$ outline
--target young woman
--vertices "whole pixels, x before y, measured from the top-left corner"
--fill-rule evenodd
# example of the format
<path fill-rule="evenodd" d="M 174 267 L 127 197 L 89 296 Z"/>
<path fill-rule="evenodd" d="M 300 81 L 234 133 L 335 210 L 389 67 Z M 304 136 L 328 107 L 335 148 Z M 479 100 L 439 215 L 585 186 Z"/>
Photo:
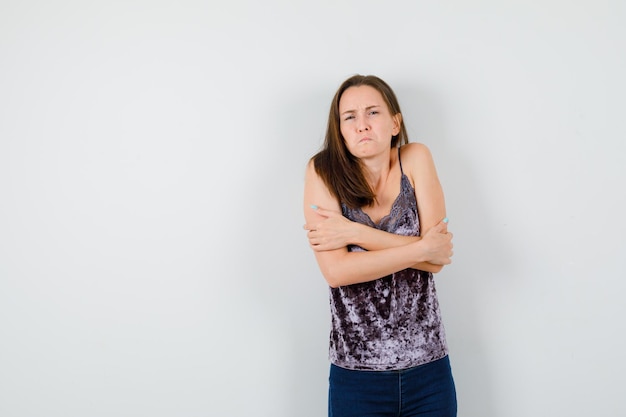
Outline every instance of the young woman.
<path fill-rule="evenodd" d="M 444 198 L 431 155 L 426 145 L 408 142 L 406 130 L 397 100 L 391 88 L 379 77 L 356 75 L 346 80 L 337 91 L 332 101 L 323 149 L 312 158 L 307 167 L 304 196 L 305 228 L 320 269 L 330 287 L 331 327 L 330 341 L 329 416 L 456 416 L 456 396 L 433 276 L 452 260 L 452 234 L 448 232 Z"/>

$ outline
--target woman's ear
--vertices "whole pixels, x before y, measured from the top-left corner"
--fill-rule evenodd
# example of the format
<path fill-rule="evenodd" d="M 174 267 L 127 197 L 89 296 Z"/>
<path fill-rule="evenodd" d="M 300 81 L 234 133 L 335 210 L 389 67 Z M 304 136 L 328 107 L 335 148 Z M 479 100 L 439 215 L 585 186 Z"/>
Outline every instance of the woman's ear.
<path fill-rule="evenodd" d="M 402 121 L 402 117 L 401 113 L 398 113 L 393 116 L 392 115 L 393 124 L 393 128 L 392 132 L 394 137 L 400 133 L 400 128 Z"/>

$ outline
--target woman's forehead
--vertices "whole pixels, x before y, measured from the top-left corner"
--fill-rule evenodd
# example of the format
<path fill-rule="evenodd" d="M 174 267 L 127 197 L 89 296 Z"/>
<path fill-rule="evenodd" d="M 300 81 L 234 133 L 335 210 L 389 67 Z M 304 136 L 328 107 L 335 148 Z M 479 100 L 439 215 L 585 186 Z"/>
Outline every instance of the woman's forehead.
<path fill-rule="evenodd" d="M 340 113 L 341 112 L 360 109 L 375 106 L 385 105 L 385 102 L 381 93 L 373 87 L 366 85 L 362 85 L 360 86 L 353 86 L 345 90 L 340 99 L 339 104 Z"/>

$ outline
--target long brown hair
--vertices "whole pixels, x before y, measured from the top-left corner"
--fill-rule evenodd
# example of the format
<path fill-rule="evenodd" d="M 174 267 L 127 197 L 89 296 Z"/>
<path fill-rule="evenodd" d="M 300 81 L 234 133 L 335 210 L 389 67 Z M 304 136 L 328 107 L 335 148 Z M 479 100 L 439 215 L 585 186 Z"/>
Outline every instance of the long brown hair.
<path fill-rule="evenodd" d="M 388 84 L 378 77 L 371 75 L 354 75 L 343 82 L 337 91 L 331 103 L 326 134 L 323 149 L 312 158 L 316 172 L 322 178 L 332 195 L 342 203 L 354 208 L 368 206 L 375 202 L 376 196 L 366 179 L 359 159 L 353 156 L 349 151 L 340 130 L 339 102 L 344 92 L 349 88 L 363 85 L 372 87 L 381 93 L 391 115 L 396 115 L 401 113 L 398 101 L 393 91 Z M 400 118 L 400 126 L 399 133 L 391 138 L 391 148 L 400 146 L 409 142 L 407 133 L 403 118 Z"/>

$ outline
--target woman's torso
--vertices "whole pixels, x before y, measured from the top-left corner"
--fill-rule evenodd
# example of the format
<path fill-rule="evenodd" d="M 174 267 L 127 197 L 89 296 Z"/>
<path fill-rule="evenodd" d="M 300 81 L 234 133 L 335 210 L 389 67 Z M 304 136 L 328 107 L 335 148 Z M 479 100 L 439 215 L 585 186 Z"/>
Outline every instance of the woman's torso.
<path fill-rule="evenodd" d="M 330 361 L 338 366 L 350 369 L 375 370 L 394 370 L 408 368 L 439 359 L 447 354 L 447 347 L 432 273 L 411 269 L 407 269 L 373 281 L 330 289 L 331 322 L 330 347 Z M 342 203 L 342 214 L 351 220 L 392 233 L 408 236 L 420 236 L 420 226 L 415 191 L 403 168 L 398 155 L 399 183 L 399 193 L 393 202 L 388 213 L 375 222 L 360 208 L 351 208 Z M 363 251 L 359 246 L 349 246 L 349 251 Z"/>

